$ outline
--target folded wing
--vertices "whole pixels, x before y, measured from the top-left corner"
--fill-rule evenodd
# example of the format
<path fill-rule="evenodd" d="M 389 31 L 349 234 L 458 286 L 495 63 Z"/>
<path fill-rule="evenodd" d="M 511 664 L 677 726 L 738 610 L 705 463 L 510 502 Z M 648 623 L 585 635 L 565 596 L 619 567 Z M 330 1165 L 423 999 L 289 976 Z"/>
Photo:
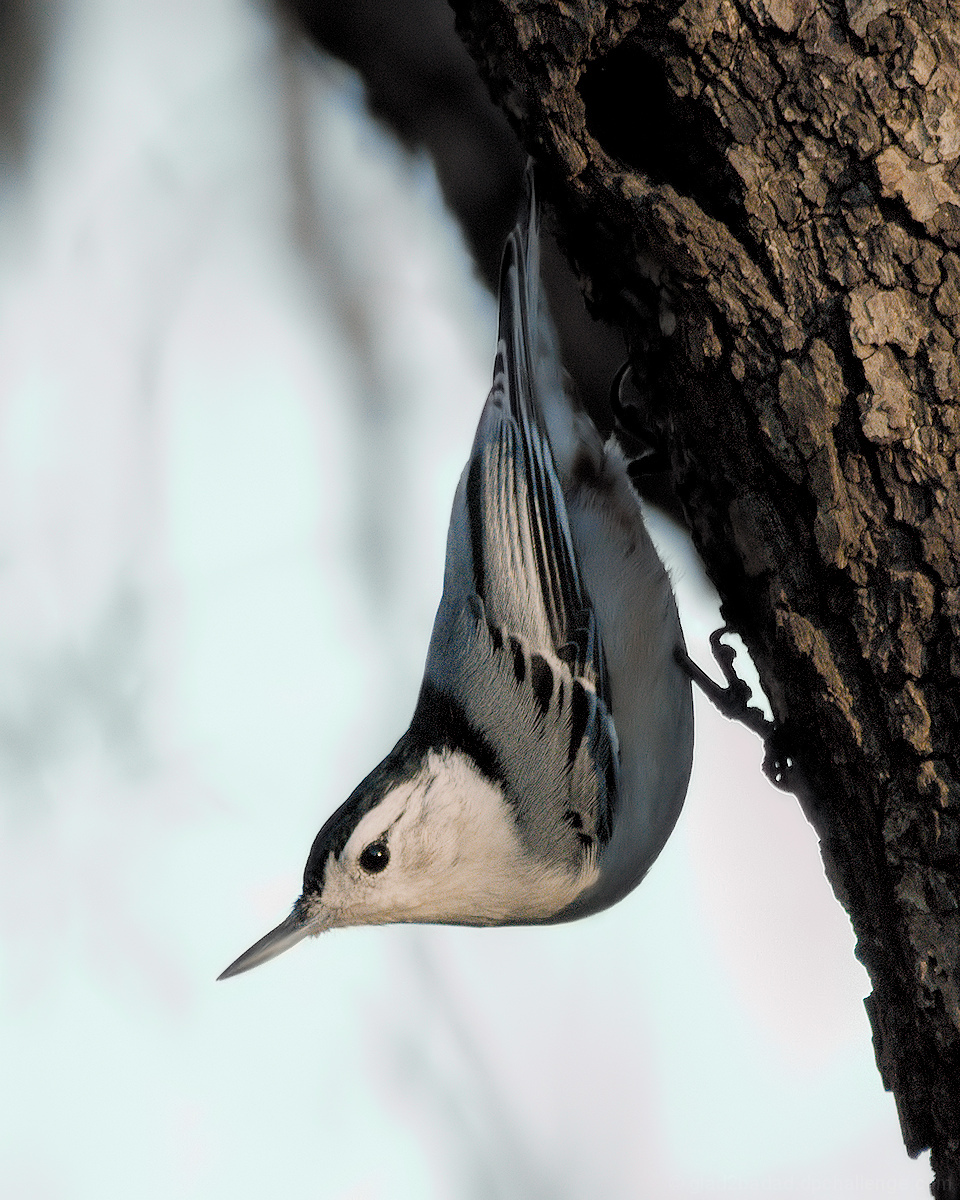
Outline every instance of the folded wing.
<path fill-rule="evenodd" d="M 618 755 L 603 648 L 590 597 L 585 589 L 570 531 L 563 489 L 554 461 L 544 414 L 546 403 L 570 405 L 562 390 L 547 317 L 542 310 L 535 206 L 531 196 L 530 218 L 508 240 L 501 273 L 499 340 L 492 387 L 480 421 L 471 456 L 460 485 L 451 522 L 445 589 L 427 665 L 424 696 L 458 696 L 464 724 L 487 745 L 497 745 L 497 769 L 532 847 L 563 848 L 571 867 L 596 853 L 609 838 L 618 790 Z"/>

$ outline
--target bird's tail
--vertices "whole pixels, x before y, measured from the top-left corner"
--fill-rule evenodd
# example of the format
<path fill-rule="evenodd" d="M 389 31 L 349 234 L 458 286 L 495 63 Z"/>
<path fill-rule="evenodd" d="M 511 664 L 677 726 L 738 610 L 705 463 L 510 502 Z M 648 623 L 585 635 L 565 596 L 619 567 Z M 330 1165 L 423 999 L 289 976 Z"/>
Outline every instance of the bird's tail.
<path fill-rule="evenodd" d="M 556 335 L 541 280 L 540 261 L 540 221 L 531 160 L 526 171 L 527 194 L 522 215 L 507 240 L 501 266 L 500 291 L 499 342 L 512 359 L 520 385 L 512 390 L 513 416 L 521 423 L 532 420 L 547 436 L 560 480 L 572 480 L 584 466 L 585 456 L 597 467 L 603 456 L 602 438 L 577 400 L 561 364 Z"/>

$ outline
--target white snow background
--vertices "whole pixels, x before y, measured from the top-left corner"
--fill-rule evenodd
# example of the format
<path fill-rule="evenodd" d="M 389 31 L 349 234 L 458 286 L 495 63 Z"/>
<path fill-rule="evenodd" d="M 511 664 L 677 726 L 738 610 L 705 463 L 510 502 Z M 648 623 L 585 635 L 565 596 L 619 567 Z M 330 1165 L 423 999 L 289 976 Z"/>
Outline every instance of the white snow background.
<path fill-rule="evenodd" d="M 759 742 L 700 703 L 694 782 L 678 829 L 642 887 L 608 913 L 565 928 L 499 930 L 399 927 L 330 933 L 241 978 L 215 984 L 217 972 L 289 911 L 315 830 L 402 733 L 411 713 L 440 585 L 448 507 L 491 376 L 495 316 L 425 158 L 410 158 L 366 115 L 361 87 L 246 0 L 65 0 L 56 6 L 22 158 L 8 156 L 0 182 L 0 1192 L 10 1200 L 255 1200 L 515 1200 L 927 1196 L 928 1165 L 905 1158 L 892 1099 L 881 1090 L 862 1001 L 869 985 L 797 802 L 764 783 Z M 717 608 L 681 535 L 653 515 L 675 578 L 691 651 L 704 663 Z"/>

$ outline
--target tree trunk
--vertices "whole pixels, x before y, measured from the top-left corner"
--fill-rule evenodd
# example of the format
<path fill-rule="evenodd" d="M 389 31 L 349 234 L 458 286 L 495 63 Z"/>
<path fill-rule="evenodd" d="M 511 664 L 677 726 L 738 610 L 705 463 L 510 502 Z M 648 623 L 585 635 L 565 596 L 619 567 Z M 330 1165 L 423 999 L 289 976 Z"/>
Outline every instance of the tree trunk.
<path fill-rule="evenodd" d="M 889 0 L 847 0 L 847 8 L 804 0 L 542 0 L 454 0 L 458 26 L 491 88 L 539 165 L 542 189 L 555 206 L 561 239 L 581 272 L 595 311 L 626 331 L 637 377 L 668 440 L 674 476 L 698 549 L 724 601 L 724 614 L 751 650 L 780 727 L 779 753 L 794 763 L 790 779 L 820 837 L 828 878 L 851 917 L 874 991 L 866 1002 L 882 1081 L 894 1093 L 909 1154 L 931 1147 L 937 1197 L 960 1197 L 960 792 L 956 754 L 960 739 L 960 425 L 957 348 L 960 312 L 960 15 L 937 0 L 923 6 Z"/>

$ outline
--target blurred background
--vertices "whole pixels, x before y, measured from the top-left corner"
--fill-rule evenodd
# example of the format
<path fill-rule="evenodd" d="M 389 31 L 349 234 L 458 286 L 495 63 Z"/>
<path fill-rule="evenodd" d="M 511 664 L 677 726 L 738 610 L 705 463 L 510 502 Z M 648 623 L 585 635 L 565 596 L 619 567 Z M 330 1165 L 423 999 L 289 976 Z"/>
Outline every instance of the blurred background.
<path fill-rule="evenodd" d="M 502 150 L 480 153 L 483 99 L 443 3 L 412 2 L 404 31 L 373 5 L 274 8 L 244 0 L 14 0 L 0 20 L 0 1196 L 21 1200 L 309 1197 L 313 1200 L 523 1200 L 928 1196 L 929 1168 L 904 1156 L 893 1102 L 877 1077 L 862 999 L 870 988 L 798 804 L 765 784 L 758 740 L 698 702 L 698 759 L 679 827 L 642 887 L 610 912 L 564 928 L 495 930 L 401 927 L 332 932 L 241 978 L 217 985 L 217 972 L 290 910 L 315 830 L 400 735 L 411 715 L 440 586 L 447 514 L 492 372 L 496 306 L 484 283 L 513 214 L 519 157 L 501 123 Z M 718 608 L 681 530 L 653 507 L 649 518 L 675 581 L 690 650 L 704 664 Z M 364 61 L 356 46 L 392 55 L 412 86 L 388 104 L 389 69 Z M 608 380 L 619 364 L 615 337 L 597 329 L 600 366 L 585 371 Z"/>

